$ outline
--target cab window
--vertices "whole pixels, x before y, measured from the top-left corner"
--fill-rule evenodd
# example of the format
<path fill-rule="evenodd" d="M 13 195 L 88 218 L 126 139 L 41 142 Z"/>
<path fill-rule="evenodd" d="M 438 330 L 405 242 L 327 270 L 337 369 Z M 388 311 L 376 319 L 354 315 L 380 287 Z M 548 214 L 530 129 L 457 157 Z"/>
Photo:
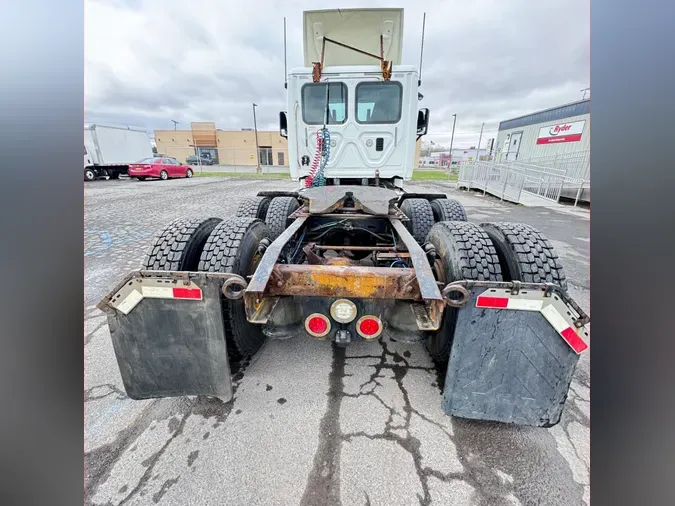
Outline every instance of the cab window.
<path fill-rule="evenodd" d="M 347 118 L 347 86 L 343 83 L 308 83 L 303 86 L 302 91 L 302 113 L 304 124 L 315 125 L 324 124 L 326 121 L 326 105 L 328 102 L 328 119 L 327 124 L 341 124 L 345 122 Z"/>
<path fill-rule="evenodd" d="M 366 82 L 358 84 L 356 88 L 356 118 L 358 123 L 371 124 L 390 124 L 397 123 L 401 117 L 402 95 L 402 87 L 400 83 L 393 81 L 385 82 Z"/>

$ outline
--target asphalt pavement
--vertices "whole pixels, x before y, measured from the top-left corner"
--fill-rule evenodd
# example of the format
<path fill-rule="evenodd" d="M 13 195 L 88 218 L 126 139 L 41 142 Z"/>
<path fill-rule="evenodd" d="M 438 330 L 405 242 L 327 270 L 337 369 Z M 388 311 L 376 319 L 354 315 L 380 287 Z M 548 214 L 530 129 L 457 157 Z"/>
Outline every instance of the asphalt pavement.
<path fill-rule="evenodd" d="M 85 183 L 85 492 L 88 505 L 360 505 L 589 505 L 590 387 L 589 352 L 581 355 L 560 424 L 548 430 L 448 418 L 442 411 L 438 375 L 422 345 L 383 341 L 352 343 L 345 350 L 300 334 L 285 340 L 271 340 L 234 377 L 235 394 L 232 403 L 197 397 L 134 401 L 125 396 L 104 315 L 94 306 L 128 271 L 139 267 L 153 236 L 175 217 L 231 217 L 240 199 L 264 189 L 294 189 L 296 184 L 288 180 L 258 180 L 215 177 L 160 181 L 114 180 Z M 461 192 L 440 181 L 409 183 L 409 191 L 440 191 L 463 202 L 471 221 L 520 221 L 537 227 L 551 240 L 560 255 L 570 283 L 570 293 L 585 311 L 589 311 L 589 211 L 512 205 L 481 194 Z"/>

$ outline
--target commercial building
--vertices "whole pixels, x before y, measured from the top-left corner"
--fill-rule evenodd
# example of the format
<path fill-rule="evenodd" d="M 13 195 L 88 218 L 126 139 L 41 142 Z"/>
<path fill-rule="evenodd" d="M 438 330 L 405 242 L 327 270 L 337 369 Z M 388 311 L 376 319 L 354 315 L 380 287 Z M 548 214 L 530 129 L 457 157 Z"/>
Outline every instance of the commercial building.
<path fill-rule="evenodd" d="M 555 181 L 556 195 L 565 198 L 590 202 L 590 98 L 500 122 L 496 145 L 496 162 L 520 162 L 521 167 L 530 167 L 532 179 L 543 178 L 543 181 Z"/>
<path fill-rule="evenodd" d="M 175 158 L 184 163 L 187 157 L 198 153 L 220 165 L 245 165 L 256 166 L 256 138 L 254 129 L 243 129 L 238 131 L 217 129 L 215 123 L 209 122 L 192 122 L 190 130 L 154 130 L 155 140 L 158 153 Z M 269 166 L 288 166 L 288 153 L 287 140 L 279 135 L 278 131 L 258 131 L 259 161 L 260 165 Z"/>
<path fill-rule="evenodd" d="M 450 150 L 438 152 L 434 152 L 427 156 L 423 156 L 419 158 L 419 167 L 441 167 L 456 166 L 473 161 L 480 157 L 480 160 L 488 160 L 488 150 L 483 148 L 478 150 L 473 146 L 467 149 L 459 148 L 452 148 L 452 156 L 450 156 Z"/>
<path fill-rule="evenodd" d="M 517 161 L 527 161 L 539 159 L 553 159 L 557 157 L 568 157 L 573 154 L 588 152 L 590 147 L 590 99 L 586 99 L 500 122 L 496 145 L 496 162 Z M 572 177 L 584 177 L 582 173 Z"/>
<path fill-rule="evenodd" d="M 158 153 L 175 158 L 184 163 L 187 157 L 200 153 L 203 157 L 208 158 L 218 165 L 243 166 L 256 166 L 256 144 L 255 131 L 249 128 L 238 130 L 225 130 L 217 129 L 214 122 L 192 122 L 190 130 L 154 130 L 156 148 Z M 279 131 L 264 131 L 258 130 L 259 162 L 261 166 L 288 166 L 288 146 L 287 139 L 280 136 Z M 421 141 L 417 140 L 415 160 L 419 160 Z"/>

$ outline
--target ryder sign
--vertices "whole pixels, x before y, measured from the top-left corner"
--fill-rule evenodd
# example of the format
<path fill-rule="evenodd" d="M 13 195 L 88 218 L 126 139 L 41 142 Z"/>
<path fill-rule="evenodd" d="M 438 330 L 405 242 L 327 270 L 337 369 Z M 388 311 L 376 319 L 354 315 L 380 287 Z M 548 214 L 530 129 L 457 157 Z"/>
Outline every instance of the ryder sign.
<path fill-rule="evenodd" d="M 564 142 L 571 142 L 580 141 L 585 124 L 585 120 L 568 123 L 564 123 L 542 127 L 539 132 L 537 140 L 537 144 L 544 144 Z"/>

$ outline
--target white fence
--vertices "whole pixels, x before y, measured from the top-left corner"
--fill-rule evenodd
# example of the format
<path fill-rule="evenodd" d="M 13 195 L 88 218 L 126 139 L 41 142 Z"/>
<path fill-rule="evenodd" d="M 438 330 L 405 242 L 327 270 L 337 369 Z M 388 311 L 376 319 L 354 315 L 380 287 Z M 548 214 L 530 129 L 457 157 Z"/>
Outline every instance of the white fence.
<path fill-rule="evenodd" d="M 588 179 L 590 171 L 590 150 L 586 150 L 564 154 L 555 155 L 525 159 L 519 161 L 526 164 L 555 169 L 562 172 L 567 178 L 576 179 Z"/>
<path fill-rule="evenodd" d="M 523 192 L 554 202 L 558 202 L 564 189 L 575 189 L 575 207 L 584 189 L 590 189 L 590 183 L 588 177 L 590 166 L 590 159 L 587 154 L 575 154 L 575 156 L 551 157 L 548 159 L 531 160 L 500 163 L 478 161 L 460 166 L 458 178 L 458 184 L 459 188 L 478 189 L 496 196 L 503 200 L 519 203 Z M 583 172 L 583 176 L 577 175 Z"/>

